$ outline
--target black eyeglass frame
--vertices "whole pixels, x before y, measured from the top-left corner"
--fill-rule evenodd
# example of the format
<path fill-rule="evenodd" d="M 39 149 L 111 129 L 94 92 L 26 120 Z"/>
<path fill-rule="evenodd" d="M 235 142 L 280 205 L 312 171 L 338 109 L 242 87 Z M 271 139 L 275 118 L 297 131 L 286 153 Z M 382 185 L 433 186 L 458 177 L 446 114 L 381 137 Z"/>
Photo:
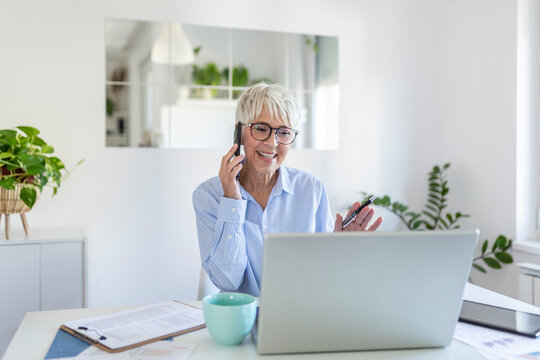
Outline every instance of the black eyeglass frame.
<path fill-rule="evenodd" d="M 255 123 L 252 123 L 244 124 L 250 127 L 250 133 L 255 140 L 260 141 L 266 141 L 271 135 L 273 131 L 275 137 L 280 144 L 285 145 L 291 145 L 295 140 L 299 132 L 298 130 L 288 127 L 284 126 L 276 128 L 271 127 L 270 125 L 264 122 L 259 122 Z M 268 135 L 265 139 L 260 140 L 256 138 L 253 134 L 253 127 L 252 126 L 256 125 L 262 125 L 266 126 L 271 129 Z M 284 129 L 289 130 L 294 132 L 294 137 L 291 142 L 287 143 L 281 142 L 277 134 L 279 130 L 281 130 Z"/>

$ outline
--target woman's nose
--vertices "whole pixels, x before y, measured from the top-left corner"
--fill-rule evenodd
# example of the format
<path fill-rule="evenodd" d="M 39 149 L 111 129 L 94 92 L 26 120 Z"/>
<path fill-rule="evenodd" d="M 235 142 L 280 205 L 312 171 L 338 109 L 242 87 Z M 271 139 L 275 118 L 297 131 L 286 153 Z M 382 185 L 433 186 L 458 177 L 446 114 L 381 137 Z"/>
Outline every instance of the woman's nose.
<path fill-rule="evenodd" d="M 276 146 L 280 143 L 277 140 L 277 135 L 276 131 L 272 131 L 272 132 L 271 136 L 267 139 L 266 138 L 265 142 L 270 143 Z"/>

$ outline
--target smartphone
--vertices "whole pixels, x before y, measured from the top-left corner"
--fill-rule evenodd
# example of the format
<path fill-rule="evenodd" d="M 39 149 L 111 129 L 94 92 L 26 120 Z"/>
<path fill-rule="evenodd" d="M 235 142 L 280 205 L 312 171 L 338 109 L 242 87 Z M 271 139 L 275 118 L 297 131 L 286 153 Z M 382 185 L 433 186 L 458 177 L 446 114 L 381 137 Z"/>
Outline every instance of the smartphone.
<path fill-rule="evenodd" d="M 241 147 L 241 136 L 242 124 L 239 122 L 237 122 L 235 126 L 234 135 L 234 143 L 238 145 L 238 146 L 234 154 L 235 156 L 239 156 L 241 153 L 240 149 Z"/>
<path fill-rule="evenodd" d="M 459 318 L 459 321 L 469 323 L 525 336 L 533 338 L 537 338 L 540 334 L 540 315 L 509 309 L 494 306 L 470 301 L 464 300 Z"/>
<path fill-rule="evenodd" d="M 234 155 L 238 157 L 241 153 L 241 146 L 242 124 L 241 122 L 237 122 L 235 126 L 234 135 L 234 140 L 232 141 L 238 145 L 236 149 Z M 237 181 L 239 178 L 240 173 L 238 173 L 236 177 Z M 242 160 L 241 163 L 244 164 L 244 160 Z"/>

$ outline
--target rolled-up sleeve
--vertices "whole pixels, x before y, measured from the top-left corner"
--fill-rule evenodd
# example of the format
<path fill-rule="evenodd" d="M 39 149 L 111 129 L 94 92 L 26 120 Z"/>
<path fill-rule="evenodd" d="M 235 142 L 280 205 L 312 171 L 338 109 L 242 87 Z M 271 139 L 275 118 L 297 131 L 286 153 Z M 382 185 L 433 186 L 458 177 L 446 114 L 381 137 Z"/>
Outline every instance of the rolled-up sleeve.
<path fill-rule="evenodd" d="M 207 190 L 200 186 L 193 192 L 193 204 L 196 215 L 197 230 L 202 264 L 212 281 L 219 289 L 227 291 L 236 291 L 242 283 L 248 260 L 246 249 L 246 243 L 243 226 L 245 219 L 247 200 L 237 200 L 224 197 L 215 197 Z"/>

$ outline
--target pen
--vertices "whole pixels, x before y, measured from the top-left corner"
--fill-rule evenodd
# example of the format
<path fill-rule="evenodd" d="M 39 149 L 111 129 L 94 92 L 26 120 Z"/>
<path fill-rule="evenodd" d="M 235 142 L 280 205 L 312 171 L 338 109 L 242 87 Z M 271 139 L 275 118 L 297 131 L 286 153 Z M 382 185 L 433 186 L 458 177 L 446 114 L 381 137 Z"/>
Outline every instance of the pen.
<path fill-rule="evenodd" d="M 375 196 L 373 196 L 370 198 L 357 209 L 352 213 L 343 221 L 343 225 L 342 228 L 343 229 L 349 225 L 359 213 L 361 210 L 370 204 L 378 197 Z"/>

